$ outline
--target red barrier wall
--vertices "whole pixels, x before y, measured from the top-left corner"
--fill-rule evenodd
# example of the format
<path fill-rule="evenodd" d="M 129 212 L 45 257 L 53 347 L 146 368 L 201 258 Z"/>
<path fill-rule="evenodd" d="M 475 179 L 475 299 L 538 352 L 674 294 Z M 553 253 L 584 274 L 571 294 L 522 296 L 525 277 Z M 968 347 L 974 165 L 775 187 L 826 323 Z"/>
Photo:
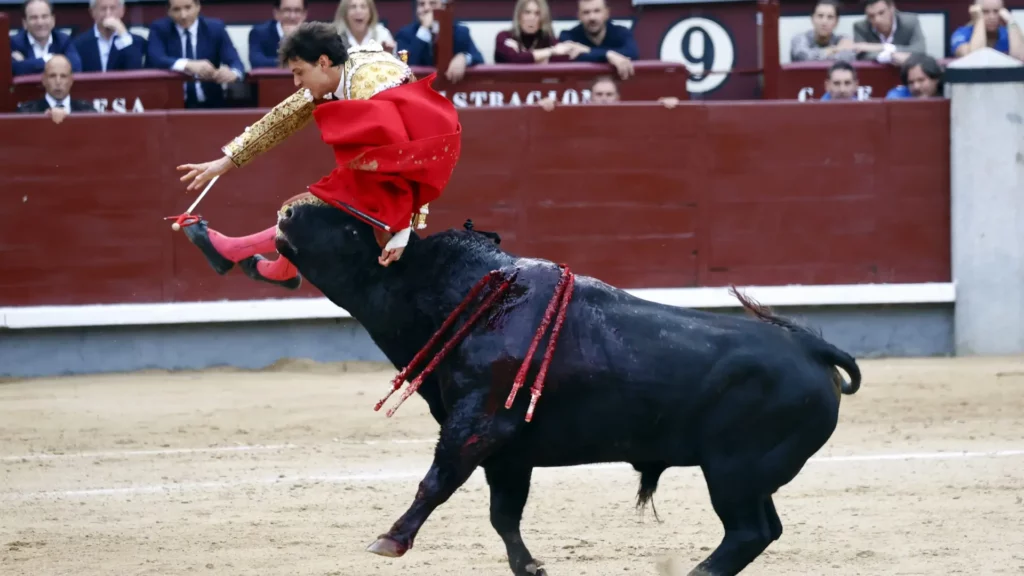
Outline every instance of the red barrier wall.
<path fill-rule="evenodd" d="M 949 281 L 949 164 L 948 101 L 858 103 L 685 103 L 672 110 L 649 104 L 565 107 L 549 113 L 537 108 L 473 109 L 460 111 L 464 124 L 463 158 L 444 197 L 432 205 L 429 233 L 473 219 L 480 229 L 500 231 L 508 251 L 570 263 L 575 270 L 625 288 L 741 284 L 808 284 Z M 251 111 L 174 112 L 120 115 L 76 114 L 58 126 L 41 117 L 0 116 L 0 201 L 5 224 L 0 233 L 4 272 L 0 281 L 0 305 L 70 304 L 268 298 L 289 296 L 277 287 L 252 282 L 236 271 L 219 278 L 181 234 L 172 232 L 163 217 L 180 213 L 195 197 L 184 192 L 174 166 L 215 158 L 221 145 L 259 116 Z M 331 169 L 332 158 L 312 125 L 279 148 L 221 179 L 197 210 L 228 235 L 249 233 L 274 224 L 277 206 Z M 300 295 L 319 295 L 306 285 Z M 98 133 L 112 143 L 100 146 Z"/>

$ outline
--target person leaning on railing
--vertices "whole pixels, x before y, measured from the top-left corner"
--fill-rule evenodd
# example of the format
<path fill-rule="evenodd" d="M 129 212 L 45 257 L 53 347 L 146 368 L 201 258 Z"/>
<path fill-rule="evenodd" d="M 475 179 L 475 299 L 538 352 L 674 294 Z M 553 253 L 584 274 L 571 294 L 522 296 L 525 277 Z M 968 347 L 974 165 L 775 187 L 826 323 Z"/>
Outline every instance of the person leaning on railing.
<path fill-rule="evenodd" d="M 640 58 L 633 33 L 630 29 L 611 22 L 607 0 L 578 0 L 578 11 L 580 24 L 568 30 L 563 31 L 559 36 L 559 42 L 571 41 L 586 47 L 587 51 L 576 56 L 570 56 L 572 60 L 580 62 L 608 63 L 615 67 L 620 78 L 624 80 L 632 76 L 634 72 L 631 61 Z"/>
<path fill-rule="evenodd" d="M 589 50 L 574 42 L 558 42 L 553 31 L 549 6 L 545 0 L 518 0 L 514 9 L 511 29 L 499 32 L 495 40 L 494 63 L 541 64 L 551 62 L 565 62 L 570 60 L 570 55 L 577 55 Z"/>
<path fill-rule="evenodd" d="M 791 40 L 790 58 L 791 62 L 837 60 L 851 61 L 856 58 L 856 53 L 853 49 L 853 40 L 849 37 L 835 32 L 839 17 L 838 13 L 839 5 L 838 0 L 818 0 L 811 14 L 812 29 L 793 36 Z"/>
<path fill-rule="evenodd" d="M 928 55 L 918 53 L 910 56 L 903 65 L 901 72 L 901 85 L 890 90 L 886 95 L 885 99 L 897 99 L 920 98 L 943 97 L 943 69 L 937 60 Z"/>
<path fill-rule="evenodd" d="M 970 6 L 969 11 L 971 22 L 956 29 L 950 38 L 950 49 L 956 57 L 961 57 L 986 46 L 1024 61 L 1024 36 L 1019 25 L 1010 12 L 1006 9 L 1002 0 L 977 0 Z"/>

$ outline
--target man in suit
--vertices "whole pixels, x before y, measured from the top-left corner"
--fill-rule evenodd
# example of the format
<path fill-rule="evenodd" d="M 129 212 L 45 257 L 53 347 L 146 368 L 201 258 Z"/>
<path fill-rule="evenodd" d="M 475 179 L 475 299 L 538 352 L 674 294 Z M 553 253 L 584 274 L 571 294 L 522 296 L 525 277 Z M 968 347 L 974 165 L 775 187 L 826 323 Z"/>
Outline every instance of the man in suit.
<path fill-rule="evenodd" d="M 54 55 L 45 65 L 42 82 L 45 90 L 44 98 L 20 103 L 17 107 L 17 113 L 42 113 L 50 117 L 54 123 L 59 124 L 72 112 L 95 112 L 91 103 L 85 100 L 73 100 L 70 96 L 70 90 L 73 83 L 73 75 L 70 61 L 63 55 Z"/>
<path fill-rule="evenodd" d="M 45 64 L 56 54 L 64 54 L 67 58 L 74 72 L 81 71 L 81 62 L 71 38 L 65 33 L 54 30 L 55 21 L 50 0 L 27 0 L 24 6 L 24 29 L 10 39 L 13 75 L 17 76 L 43 73 Z"/>
<path fill-rule="evenodd" d="M 281 39 L 289 34 L 305 21 L 307 14 L 305 0 L 277 0 L 277 6 L 273 12 L 274 18 L 270 20 L 252 27 L 249 34 L 249 60 L 251 68 L 273 68 L 279 66 L 278 57 L 278 50 Z"/>
<path fill-rule="evenodd" d="M 433 10 L 442 8 L 441 0 L 417 0 L 417 20 L 399 30 L 395 37 L 398 51 L 408 50 L 408 66 L 435 67 L 435 57 L 434 52 L 439 26 L 433 17 Z M 451 82 L 458 82 L 463 78 L 466 68 L 483 63 L 484 59 L 472 40 L 468 27 L 459 23 L 453 23 L 453 57 L 444 75 Z"/>
<path fill-rule="evenodd" d="M 189 77 L 184 84 L 186 108 L 210 108 L 223 107 L 225 103 L 223 84 L 240 81 L 244 76 L 244 66 L 228 35 L 223 20 L 201 17 L 199 0 L 169 0 L 169 16 L 153 22 L 150 27 L 146 57 L 148 67 L 178 71 Z"/>
<path fill-rule="evenodd" d="M 863 0 L 866 18 L 854 24 L 854 49 L 858 52 L 857 59 L 862 60 L 873 60 L 880 63 L 901 66 L 912 53 L 926 53 L 926 41 L 917 15 L 897 11 L 892 0 Z"/>
<path fill-rule="evenodd" d="M 74 39 L 74 44 L 82 62 L 82 72 L 104 72 L 118 70 L 134 70 L 143 68 L 143 56 L 145 52 L 146 40 L 137 35 L 129 33 L 123 21 L 124 13 L 124 0 L 90 0 L 90 11 L 95 23 L 94 27 L 83 32 Z"/>

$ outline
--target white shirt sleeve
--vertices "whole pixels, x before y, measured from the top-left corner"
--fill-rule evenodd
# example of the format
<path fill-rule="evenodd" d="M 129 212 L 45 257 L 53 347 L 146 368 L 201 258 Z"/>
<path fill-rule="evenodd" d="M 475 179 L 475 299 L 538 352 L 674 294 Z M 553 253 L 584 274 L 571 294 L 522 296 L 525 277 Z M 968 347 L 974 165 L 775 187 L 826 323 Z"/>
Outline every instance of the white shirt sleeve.
<path fill-rule="evenodd" d="M 117 49 L 122 50 L 127 47 L 132 45 L 133 39 L 130 33 L 126 33 L 121 35 L 115 36 L 113 44 Z"/>
<path fill-rule="evenodd" d="M 886 43 L 882 52 L 879 53 L 876 59 L 879 63 L 887 64 L 892 62 L 892 58 L 895 51 L 895 46 L 892 44 Z"/>
<path fill-rule="evenodd" d="M 411 232 L 411 227 L 407 227 L 393 235 L 392 237 L 385 246 L 385 250 L 391 250 L 399 248 L 403 248 L 407 245 Z"/>
<path fill-rule="evenodd" d="M 176 60 L 172 66 L 173 71 L 184 72 L 185 70 L 185 65 L 187 64 L 188 60 L 184 58 L 180 58 Z"/>

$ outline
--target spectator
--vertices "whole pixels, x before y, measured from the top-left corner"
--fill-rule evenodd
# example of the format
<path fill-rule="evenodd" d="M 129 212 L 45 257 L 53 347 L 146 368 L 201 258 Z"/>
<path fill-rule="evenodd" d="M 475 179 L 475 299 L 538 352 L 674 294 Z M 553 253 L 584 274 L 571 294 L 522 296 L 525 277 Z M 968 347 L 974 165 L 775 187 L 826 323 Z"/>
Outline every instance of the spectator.
<path fill-rule="evenodd" d="M 943 97 L 942 66 L 932 57 L 925 54 L 915 54 L 908 58 L 901 72 L 902 85 L 892 89 L 886 94 L 886 99 L 927 98 L 936 97 Z"/>
<path fill-rule="evenodd" d="M 625 27 L 609 22 L 610 15 L 606 0 L 578 0 L 578 16 L 581 24 L 560 33 L 559 42 L 571 41 L 583 47 L 570 52 L 569 56 L 572 60 L 590 62 L 607 62 L 616 68 L 620 78 L 626 79 L 633 75 L 632 59 L 638 59 L 638 50 L 632 31 Z"/>
<path fill-rule="evenodd" d="M 394 53 L 397 45 L 389 29 L 379 22 L 379 15 L 374 0 L 341 0 L 334 17 L 334 24 L 345 41 L 347 47 L 365 46 L 371 41 L 376 41 L 388 52 Z"/>
<path fill-rule="evenodd" d="M 145 52 L 146 40 L 140 36 L 130 33 L 123 21 L 125 8 L 123 0 L 90 0 L 90 11 L 94 21 L 94 26 L 80 34 L 74 40 L 74 46 L 81 59 L 83 72 L 103 72 L 115 70 L 133 70 L 143 68 L 143 56 Z"/>
<path fill-rule="evenodd" d="M 417 0 L 416 8 L 417 20 L 399 30 L 396 35 L 397 51 L 408 50 L 408 66 L 435 66 L 434 49 L 439 26 L 433 17 L 433 11 L 442 8 L 441 0 Z M 463 24 L 455 22 L 453 28 L 454 55 L 444 76 L 453 83 L 461 80 L 467 67 L 478 65 L 485 61 L 473 41 L 468 28 Z"/>
<path fill-rule="evenodd" d="M 550 10 L 546 0 L 518 0 L 515 5 L 513 17 L 512 28 L 498 33 L 495 42 L 494 62 L 499 63 L 543 63 L 569 60 L 569 51 L 572 43 L 568 42 L 558 43 L 553 31 Z"/>
<path fill-rule="evenodd" d="M 620 102 L 620 94 L 618 85 L 612 77 L 608 76 L 600 76 L 595 79 L 590 88 L 591 95 L 590 102 L 594 104 L 613 104 Z"/>
<path fill-rule="evenodd" d="M 95 110 L 87 100 L 72 100 L 69 93 L 73 83 L 73 74 L 71 64 L 68 58 L 63 55 L 56 54 L 45 63 L 42 81 L 45 91 L 44 98 L 20 103 L 16 106 L 19 113 L 42 113 L 50 117 L 55 124 L 59 124 L 72 112 L 91 112 Z"/>
<path fill-rule="evenodd" d="M 184 83 L 186 108 L 212 108 L 225 106 L 223 84 L 239 81 L 244 77 L 244 66 L 227 33 L 225 25 L 221 20 L 201 16 L 199 0 L 169 0 L 169 15 L 150 24 L 147 55 L 147 62 L 150 67 L 181 72 L 191 78 Z"/>
<path fill-rule="evenodd" d="M 969 7 L 971 22 L 956 29 L 950 38 L 950 49 L 955 57 L 961 57 L 986 46 L 1024 61 L 1024 39 L 1019 26 L 1004 5 L 1003 0 L 978 0 Z"/>
<path fill-rule="evenodd" d="M 70 37 L 65 33 L 54 30 L 55 21 L 50 0 L 27 0 L 24 6 L 24 30 L 10 38 L 10 44 L 12 60 L 12 71 L 14 76 L 43 73 L 45 64 L 56 54 L 62 54 L 66 56 L 74 72 L 81 71 L 81 60 Z"/>
<path fill-rule="evenodd" d="M 854 24 L 854 48 L 858 53 L 858 60 L 872 60 L 885 64 L 902 65 L 911 53 L 926 53 L 925 38 L 918 18 L 915 14 L 905 13 L 896 10 L 892 0 L 864 0 L 866 18 Z"/>
<path fill-rule="evenodd" d="M 307 14 L 305 0 L 277 0 L 272 19 L 255 25 L 251 29 L 248 37 L 249 49 L 249 60 L 251 68 L 272 68 L 279 67 L 278 48 L 281 40 L 305 21 Z"/>
<path fill-rule="evenodd" d="M 589 103 L 593 104 L 606 105 L 615 104 L 621 102 L 619 86 L 614 77 L 603 75 L 595 78 L 590 87 L 590 96 Z M 669 109 L 676 107 L 680 103 L 677 97 L 667 96 L 669 97 L 660 97 L 657 101 Z M 555 108 L 556 102 L 552 97 L 548 96 L 538 101 L 537 104 L 546 111 L 550 111 Z"/>
<path fill-rule="evenodd" d="M 851 38 L 834 32 L 839 20 L 838 10 L 839 6 L 838 0 L 818 0 L 811 15 L 812 29 L 794 36 L 791 41 L 791 53 L 790 58 L 792 62 L 834 60 L 841 60 L 850 61 L 856 59 L 856 53 L 853 49 L 853 42 Z"/>
<path fill-rule="evenodd" d="M 845 100 L 858 100 L 859 85 L 856 71 L 850 63 L 845 61 L 837 61 L 829 68 L 825 82 L 825 93 L 821 99 L 822 101 Z"/>

